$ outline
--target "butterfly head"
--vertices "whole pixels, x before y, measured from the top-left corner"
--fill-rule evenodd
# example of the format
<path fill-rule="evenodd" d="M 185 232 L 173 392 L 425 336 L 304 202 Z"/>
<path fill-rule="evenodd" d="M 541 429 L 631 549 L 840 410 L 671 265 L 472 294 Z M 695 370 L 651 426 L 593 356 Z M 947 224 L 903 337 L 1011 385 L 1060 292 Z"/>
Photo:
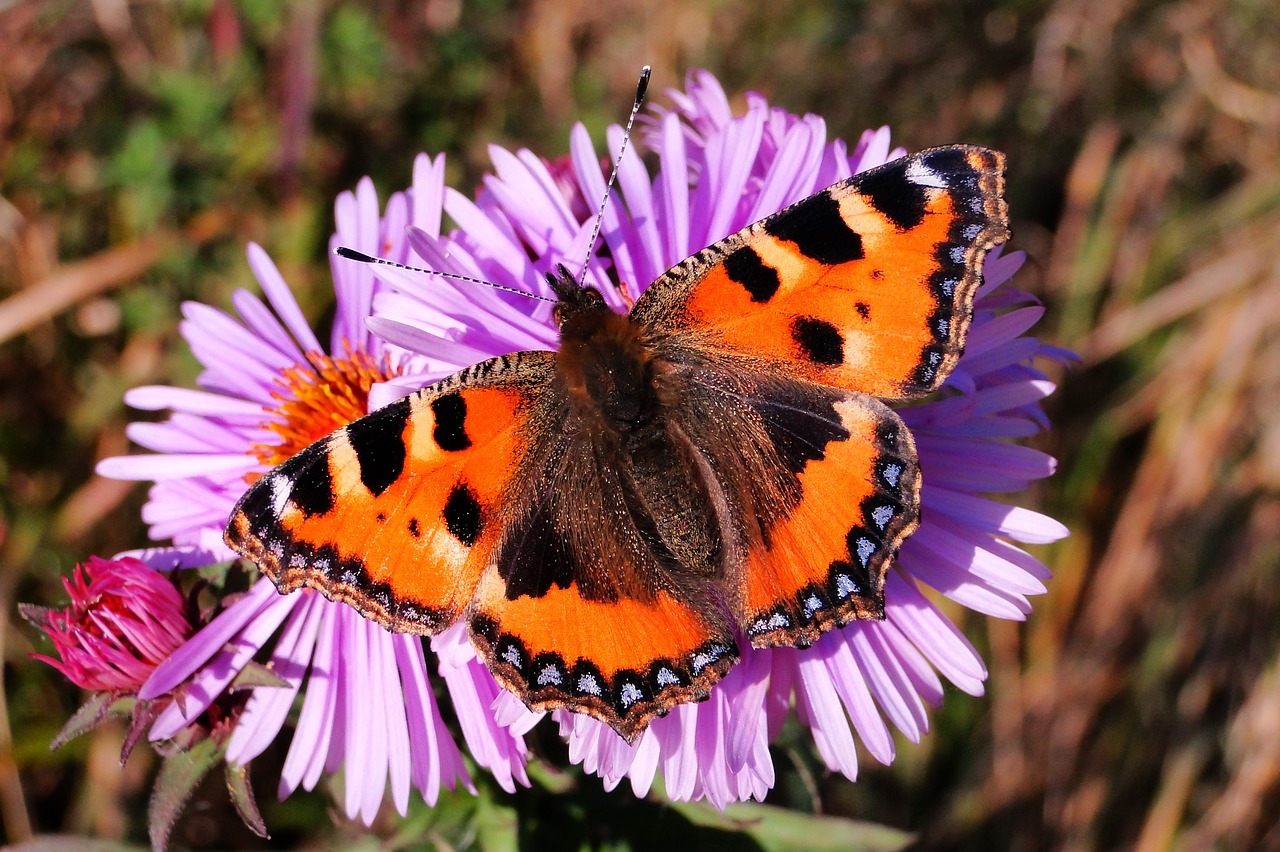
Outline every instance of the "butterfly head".
<path fill-rule="evenodd" d="M 556 272 L 547 273 L 547 280 L 558 298 L 553 314 L 554 320 L 564 335 L 566 323 L 570 323 L 571 319 L 605 312 L 612 313 L 598 290 L 580 284 L 568 271 L 563 264 L 557 266 Z"/>

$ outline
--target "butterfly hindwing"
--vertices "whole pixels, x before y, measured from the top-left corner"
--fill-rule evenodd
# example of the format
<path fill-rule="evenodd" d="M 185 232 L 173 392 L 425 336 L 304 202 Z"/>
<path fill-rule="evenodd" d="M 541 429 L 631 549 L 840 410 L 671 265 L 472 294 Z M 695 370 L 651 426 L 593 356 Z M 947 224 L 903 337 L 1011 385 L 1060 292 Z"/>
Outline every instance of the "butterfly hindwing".
<path fill-rule="evenodd" d="M 883 403 L 859 393 L 830 394 L 826 403 L 799 411 L 789 407 L 789 396 L 775 395 L 753 399 L 752 406 L 771 422 L 770 432 L 789 459 L 798 481 L 801 497 L 789 511 L 769 519 L 764 540 L 750 547 L 731 588 L 737 622 L 754 647 L 811 645 L 826 630 L 857 620 L 884 618 L 884 576 L 900 544 L 916 527 L 919 514 L 919 472 L 913 440 L 900 418 Z"/>
<path fill-rule="evenodd" d="M 576 581 L 548 586 L 540 595 L 508 595 L 508 585 L 493 568 L 482 579 L 470 619 L 471 639 L 496 677 L 533 709 L 565 708 L 590 714 L 611 726 L 628 741 L 635 741 L 651 718 L 679 703 L 706 698 L 710 689 L 739 658 L 731 630 L 713 608 L 704 607 L 668 588 L 646 596 L 619 595 L 611 599 L 589 599 Z"/>
<path fill-rule="evenodd" d="M 227 529 L 227 541 L 234 549 L 254 560 L 283 592 L 306 586 L 354 606 L 366 616 L 396 631 L 433 634 L 456 622 L 470 601 L 503 529 L 506 505 L 529 442 L 529 415 L 548 383 L 553 358 L 549 352 L 528 352 L 489 360 L 380 409 L 318 441 L 258 480 L 239 501 Z"/>
<path fill-rule="evenodd" d="M 716 585 L 722 554 L 718 518 L 690 464 L 678 462 L 690 449 L 673 422 L 657 425 L 644 436 L 633 435 L 624 451 L 598 422 L 575 417 L 567 407 L 547 406 L 544 415 L 548 424 L 525 491 L 513 501 L 510 519 L 473 601 L 469 622 L 472 641 L 496 677 L 534 709 L 566 708 L 595 716 L 632 741 L 652 717 L 681 702 L 702 699 L 738 658 L 737 646 Z"/>
<path fill-rule="evenodd" d="M 676 265 L 653 284 L 636 305 L 632 318 L 673 332 L 706 335 L 715 347 L 771 360 L 795 377 L 890 399 L 918 398 L 939 386 L 960 356 L 986 251 L 1007 239 L 1007 210 L 1003 197 L 1004 154 L 969 145 L 928 150 L 856 175 L 756 223 Z"/>
<path fill-rule="evenodd" d="M 899 545 L 918 523 L 919 473 L 913 439 L 899 417 L 881 402 L 864 394 L 752 371 L 731 358 L 706 361 L 693 370 L 683 416 L 711 463 L 736 522 L 736 557 L 729 561 L 722 590 L 740 633 L 756 647 L 809 645 L 827 630 L 854 620 L 883 618 L 885 573 Z"/>

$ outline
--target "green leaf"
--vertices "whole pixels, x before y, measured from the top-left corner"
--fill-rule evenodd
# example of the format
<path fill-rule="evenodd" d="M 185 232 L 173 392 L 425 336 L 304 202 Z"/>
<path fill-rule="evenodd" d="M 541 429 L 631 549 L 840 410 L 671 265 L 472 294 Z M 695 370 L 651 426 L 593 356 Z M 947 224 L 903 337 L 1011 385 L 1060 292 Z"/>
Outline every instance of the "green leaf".
<path fill-rule="evenodd" d="M 229 686 L 229 691 L 233 692 L 241 689 L 250 689 L 260 687 L 270 687 L 281 688 L 290 686 L 289 682 L 265 665 L 251 661 L 237 675 Z"/>
<path fill-rule="evenodd" d="M 499 804 L 492 795 L 481 795 L 474 820 L 474 826 L 476 833 L 477 846 L 485 852 L 515 852 L 519 848 L 518 837 L 518 818 L 514 808 L 504 804 Z"/>
<path fill-rule="evenodd" d="M 265 823 L 256 804 L 248 774 L 248 765 L 236 766 L 226 764 L 226 780 L 231 800 L 237 812 L 247 827 L 261 838 L 270 839 Z"/>
<path fill-rule="evenodd" d="M 888 852 L 904 849 L 916 839 L 914 835 L 895 828 L 874 823 L 799 812 L 751 802 L 730 805 L 722 812 L 709 805 L 701 803 L 674 802 L 669 805 L 696 825 L 743 833 L 757 842 L 761 848 L 770 852 L 790 852 L 794 850 L 843 850 L 847 852 Z"/>
<path fill-rule="evenodd" d="M 17 607 L 20 614 L 27 622 L 34 626 L 43 630 L 46 629 L 49 614 L 55 610 L 52 608 L 29 603 L 18 603 Z"/>
<path fill-rule="evenodd" d="M 118 203 L 132 234 L 146 233 L 159 225 L 171 200 L 173 191 L 171 178 L 172 158 L 168 141 L 160 124 L 154 120 L 141 120 L 130 127 L 123 141 L 113 153 L 109 172 L 113 183 L 119 190 Z"/>
<path fill-rule="evenodd" d="M 50 750 L 55 750 L 75 738 L 97 726 L 110 714 L 111 706 L 120 696 L 107 692 L 93 693 L 91 698 L 75 712 L 50 743 Z"/>
<path fill-rule="evenodd" d="M 328 20 L 325 29 L 321 58 L 322 80 L 335 88 L 349 105 L 367 103 L 385 91 L 387 79 L 391 71 L 387 58 L 392 55 L 383 33 L 370 13 L 356 5 L 339 5 Z"/>
<path fill-rule="evenodd" d="M 148 811 L 148 826 L 151 845 L 158 852 L 164 852 L 171 831 L 189 799 L 203 778 L 224 753 L 224 748 L 211 739 L 203 739 L 187 750 L 176 753 L 164 759 L 152 793 Z"/>

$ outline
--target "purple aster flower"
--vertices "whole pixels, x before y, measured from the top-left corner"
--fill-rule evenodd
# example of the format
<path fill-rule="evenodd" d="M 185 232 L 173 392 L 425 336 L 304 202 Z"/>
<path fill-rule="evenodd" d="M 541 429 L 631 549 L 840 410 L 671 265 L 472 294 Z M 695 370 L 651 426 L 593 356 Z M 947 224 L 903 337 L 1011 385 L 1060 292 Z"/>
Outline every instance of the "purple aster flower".
<path fill-rule="evenodd" d="M 792 712 L 810 729 L 823 762 L 853 780 L 857 775 L 855 736 L 881 764 L 895 758 L 890 724 L 915 743 L 928 728 L 926 706 L 941 703 L 944 678 L 971 695 L 981 695 L 987 669 L 970 643 L 922 590 L 927 587 L 977 612 L 1021 620 L 1031 610 L 1026 596 L 1045 592 L 1046 567 L 1011 542 L 1045 543 L 1066 535 L 1063 525 L 1038 513 L 993 501 L 981 494 L 1019 491 L 1054 470 L 1053 458 L 1006 440 L 1030 436 L 1048 425 L 1038 403 L 1054 389 L 1032 361 L 1058 354 L 1025 334 L 1043 311 L 1008 283 L 1025 258 L 990 252 L 964 357 L 934 400 L 899 411 L 916 438 L 923 484 L 920 528 L 903 546 L 886 582 L 886 618 L 830 631 L 810 648 L 750 649 L 702 704 L 681 705 L 652 723 L 633 745 L 593 718 L 564 711 L 553 713 L 569 742 L 570 758 L 614 787 L 624 778 L 643 796 L 660 770 L 673 800 L 704 798 L 716 805 L 764 796 L 775 780 L 768 744 Z M 652 179 L 634 150 L 622 159 L 617 190 L 604 208 L 601 245 L 588 264 L 586 280 L 620 311 L 665 270 L 698 249 L 845 177 L 895 158 L 886 128 L 865 132 L 853 146 L 828 138 L 821 117 L 791 115 L 752 93 L 745 114 L 734 116 L 723 91 L 711 74 L 694 73 L 683 92 L 670 92 L 675 109 L 655 111 L 644 135 L 660 166 Z M 595 201 L 605 195 L 601 161 L 581 124 L 571 133 L 571 173 L 526 151 L 490 150 L 495 168 L 474 200 L 447 189 L 443 208 L 460 227 L 449 236 L 411 231 L 410 242 L 425 266 L 546 295 L 545 274 L 561 263 L 577 270 L 586 254 Z M 371 329 L 394 345 L 426 355 L 444 373 L 514 350 L 554 348 L 556 333 L 549 306 L 466 284 L 386 269 L 384 276 L 394 289 L 376 295 Z M 495 706 L 498 720 L 522 733 L 532 724 L 531 715 L 515 697 L 503 692 Z M 613 126 L 607 135 L 609 150 L 619 150 L 622 130 Z"/>
<path fill-rule="evenodd" d="M 372 301 L 387 289 L 366 267 L 338 260 L 333 268 L 337 308 L 327 355 L 274 264 L 260 247 L 251 244 L 247 256 L 268 303 L 243 290 L 232 295 L 237 317 L 201 303 L 186 303 L 181 331 L 204 368 L 199 390 L 146 386 L 129 391 L 125 400 L 135 408 L 173 412 L 165 423 L 132 423 L 128 435 L 152 454 L 105 459 L 98 471 L 109 477 L 155 481 L 142 514 L 154 539 L 171 539 L 177 547 L 148 552 L 149 560 L 204 564 L 234 558 L 221 539 L 228 515 L 250 481 L 315 440 L 438 375 L 474 348 L 466 343 L 449 344 L 450 328 L 436 328 L 442 342 L 436 351 L 414 355 L 371 336 L 366 326 Z M 264 578 L 160 663 L 138 693 L 144 701 L 178 691 L 183 696 L 160 712 L 148 734 L 154 741 L 176 737 L 225 691 L 256 657 L 286 684 L 254 685 L 227 739 L 226 760 L 242 765 L 260 754 L 280 734 L 298 693 L 305 693 L 279 785 L 281 798 L 300 786 L 311 790 L 322 775 L 344 768 L 346 814 L 371 822 L 389 784 L 396 809 L 405 814 L 411 786 L 434 804 L 442 787 L 471 786 L 460 751 L 438 712 L 420 637 L 390 634 L 349 608 L 308 590 L 282 597 Z M 490 707 L 499 687 L 465 642 L 448 633 L 432 641 L 469 752 L 507 791 L 527 782 L 524 740 L 496 720 Z M 395 259 L 409 260 L 404 235 L 407 224 L 438 233 L 443 189 L 443 159 L 415 161 L 412 189 L 392 196 L 381 214 L 371 180 L 337 198 L 334 243 Z M 472 306 L 469 316 L 484 318 L 483 306 Z"/>

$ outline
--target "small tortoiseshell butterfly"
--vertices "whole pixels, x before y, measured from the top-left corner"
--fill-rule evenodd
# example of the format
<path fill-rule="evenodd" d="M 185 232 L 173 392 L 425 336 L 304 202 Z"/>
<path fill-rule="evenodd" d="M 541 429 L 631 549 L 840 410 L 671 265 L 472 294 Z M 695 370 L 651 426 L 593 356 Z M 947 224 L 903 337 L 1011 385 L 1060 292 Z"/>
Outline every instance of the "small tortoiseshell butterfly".
<path fill-rule="evenodd" d="M 235 508 L 225 535 L 230 546 L 257 563 L 283 592 L 309 586 L 395 631 L 432 635 L 465 618 L 472 642 L 496 678 L 533 709 L 565 708 L 593 715 L 633 742 L 651 720 L 679 703 L 702 699 L 739 658 L 739 644 L 804 647 L 851 620 L 884 618 L 884 583 L 889 561 L 918 523 L 919 474 L 912 434 L 883 400 L 912 400 L 938 389 L 960 358 L 985 254 L 1008 237 L 1002 154 L 977 147 L 953 146 L 924 151 L 846 179 L 694 254 L 658 277 L 624 317 L 562 269 L 549 279 L 557 297 L 558 351 L 522 351 L 484 361 L 367 415 L 305 449 L 254 483 Z"/>

